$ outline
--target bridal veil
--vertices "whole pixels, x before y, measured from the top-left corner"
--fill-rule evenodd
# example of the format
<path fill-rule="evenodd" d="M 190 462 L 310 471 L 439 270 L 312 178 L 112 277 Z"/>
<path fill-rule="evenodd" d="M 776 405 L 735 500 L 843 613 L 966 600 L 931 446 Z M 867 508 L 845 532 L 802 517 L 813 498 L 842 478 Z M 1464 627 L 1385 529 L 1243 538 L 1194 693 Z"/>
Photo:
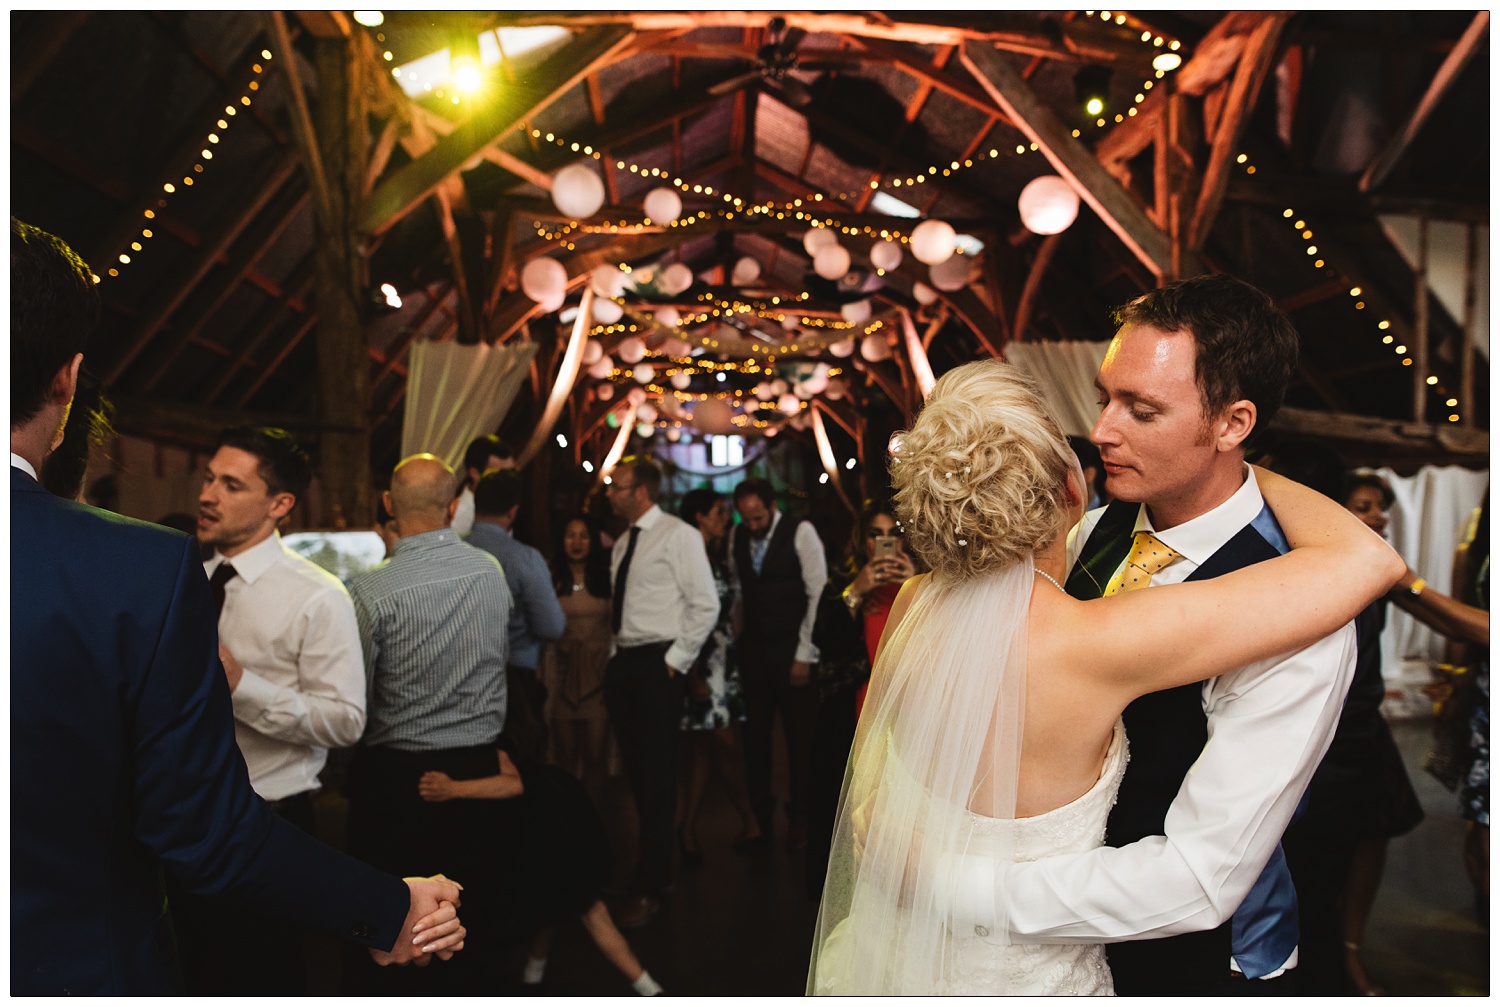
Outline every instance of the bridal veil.
<path fill-rule="evenodd" d="M 1029 557 L 978 576 L 956 577 L 938 572 L 913 583 L 909 609 L 889 630 L 877 660 L 846 771 L 815 937 L 807 990 L 809 994 L 931 994 L 943 988 L 952 962 L 948 915 L 950 866 L 955 855 L 966 853 L 973 836 L 973 815 L 1004 819 L 1014 818 L 1025 697 L 1026 627 L 1034 570 Z M 985 854 L 1010 858 L 991 844 Z"/>

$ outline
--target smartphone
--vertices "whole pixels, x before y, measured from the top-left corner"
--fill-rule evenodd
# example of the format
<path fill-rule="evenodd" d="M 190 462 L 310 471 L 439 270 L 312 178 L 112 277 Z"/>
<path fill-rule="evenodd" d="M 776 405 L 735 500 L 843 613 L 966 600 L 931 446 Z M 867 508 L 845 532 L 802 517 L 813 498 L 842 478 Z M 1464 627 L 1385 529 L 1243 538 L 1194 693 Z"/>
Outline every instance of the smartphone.
<path fill-rule="evenodd" d="M 884 557 L 893 557 L 899 554 L 899 538 L 895 536 L 875 536 L 874 541 L 873 557 L 877 558 Z"/>

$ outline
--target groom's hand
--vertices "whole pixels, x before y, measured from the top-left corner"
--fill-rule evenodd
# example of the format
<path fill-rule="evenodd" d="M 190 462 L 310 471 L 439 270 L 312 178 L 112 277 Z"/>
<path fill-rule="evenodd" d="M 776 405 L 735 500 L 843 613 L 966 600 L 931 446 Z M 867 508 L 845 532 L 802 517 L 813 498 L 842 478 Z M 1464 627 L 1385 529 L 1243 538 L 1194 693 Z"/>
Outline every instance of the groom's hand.
<path fill-rule="evenodd" d="M 440 875 L 431 878 L 413 877 L 404 879 L 410 892 L 410 907 L 394 946 L 388 951 L 371 950 L 372 959 L 381 966 L 415 964 L 422 966 L 429 963 L 433 954 L 446 960 L 463 947 L 466 931 L 457 915 L 456 908 L 460 903 L 461 886 Z"/>

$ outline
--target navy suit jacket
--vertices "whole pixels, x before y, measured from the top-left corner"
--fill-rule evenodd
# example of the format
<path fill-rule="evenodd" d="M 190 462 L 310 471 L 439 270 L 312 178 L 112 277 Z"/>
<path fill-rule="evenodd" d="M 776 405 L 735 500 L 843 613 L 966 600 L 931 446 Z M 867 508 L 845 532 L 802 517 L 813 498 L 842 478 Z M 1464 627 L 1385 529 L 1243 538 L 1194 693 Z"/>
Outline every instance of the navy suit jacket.
<path fill-rule="evenodd" d="M 217 653 L 216 619 L 196 545 L 188 536 L 54 497 L 21 469 L 11 468 L 11 994 L 160 994 L 180 991 L 173 933 L 163 888 L 163 870 L 196 894 L 237 899 L 284 920 L 386 950 L 395 946 L 410 897 L 404 883 L 333 850 L 280 819 L 255 795 L 235 740 L 229 691 Z"/>

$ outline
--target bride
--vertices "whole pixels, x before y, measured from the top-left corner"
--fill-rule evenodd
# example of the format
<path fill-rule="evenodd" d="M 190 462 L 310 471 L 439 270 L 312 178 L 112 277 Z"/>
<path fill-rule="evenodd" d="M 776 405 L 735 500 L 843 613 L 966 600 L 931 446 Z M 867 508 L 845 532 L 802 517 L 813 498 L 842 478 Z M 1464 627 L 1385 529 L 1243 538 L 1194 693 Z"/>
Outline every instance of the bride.
<path fill-rule="evenodd" d="M 810 994 L 1110 994 L 1113 986 L 1101 945 L 1010 945 L 1004 933 L 951 933 L 946 923 L 952 866 L 961 855 L 1009 863 L 1098 847 L 1128 755 L 1119 714 L 1139 695 L 1202 680 L 1310 644 L 1336 630 L 1397 581 L 1405 566 L 1388 546 L 1332 500 L 1259 469 L 1255 475 L 1293 550 L 1289 554 L 1213 579 L 1079 602 L 1063 592 L 1067 532 L 1082 516 L 1086 488 L 1072 452 L 1028 380 L 1006 363 L 986 360 L 961 366 L 942 377 L 892 463 L 892 479 L 907 540 L 933 572 L 908 581 L 892 609 L 849 760 L 807 981 Z"/>

